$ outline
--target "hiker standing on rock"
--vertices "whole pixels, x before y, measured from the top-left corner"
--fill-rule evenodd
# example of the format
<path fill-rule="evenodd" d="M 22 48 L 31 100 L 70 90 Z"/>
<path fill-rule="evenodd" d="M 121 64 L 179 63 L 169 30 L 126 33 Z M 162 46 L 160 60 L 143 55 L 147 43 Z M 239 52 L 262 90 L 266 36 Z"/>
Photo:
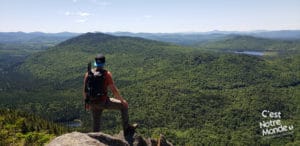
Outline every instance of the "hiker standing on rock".
<path fill-rule="evenodd" d="M 129 125 L 128 108 L 128 103 L 120 94 L 112 79 L 112 74 L 108 71 L 104 69 L 105 63 L 105 56 L 102 54 L 98 54 L 95 58 L 94 66 L 97 68 L 92 69 L 88 69 L 88 71 L 84 77 L 84 89 L 83 94 L 85 101 L 87 104 L 86 108 L 91 110 L 92 114 L 93 123 L 93 132 L 100 132 L 101 115 L 104 109 L 120 110 L 121 112 L 123 130 L 125 136 L 137 126 L 136 124 L 132 125 Z M 107 93 L 109 88 L 113 94 L 115 98 L 109 98 Z"/>

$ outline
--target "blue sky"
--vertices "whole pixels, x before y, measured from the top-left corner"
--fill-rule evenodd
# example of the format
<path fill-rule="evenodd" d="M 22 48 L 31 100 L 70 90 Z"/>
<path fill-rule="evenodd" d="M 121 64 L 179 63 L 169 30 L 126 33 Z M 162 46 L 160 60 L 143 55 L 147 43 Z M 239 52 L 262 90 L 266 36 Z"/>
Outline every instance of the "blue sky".
<path fill-rule="evenodd" d="M 123 31 L 138 32 L 202 32 L 216 30 L 233 31 L 270 30 L 291 30 L 300 29 L 300 0 L 0 0 L 0 32 L 18 31 L 31 32 L 35 31 L 50 32 L 60 32 L 64 31 L 75 32 L 92 32 L 96 31 L 107 32 Z"/>

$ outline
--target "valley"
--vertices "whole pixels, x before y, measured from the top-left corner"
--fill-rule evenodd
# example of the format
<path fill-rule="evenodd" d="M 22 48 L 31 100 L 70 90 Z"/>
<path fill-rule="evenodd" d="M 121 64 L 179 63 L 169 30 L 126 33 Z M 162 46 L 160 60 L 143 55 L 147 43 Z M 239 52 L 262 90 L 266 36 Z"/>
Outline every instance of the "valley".
<path fill-rule="evenodd" d="M 60 42 L 43 50 L 37 51 L 33 50 L 29 53 L 22 53 L 18 56 L 19 51 L 14 51 L 7 54 L 0 52 L 1 60 L 0 108 L 19 110 L 37 115 L 51 122 L 60 123 L 72 122 L 79 119 L 83 125 L 74 129 L 84 132 L 90 131 L 91 123 L 90 112 L 84 110 L 84 104 L 82 98 L 82 88 L 83 76 L 86 70 L 88 62 L 92 61 L 96 53 L 104 53 L 108 59 L 106 69 L 110 70 L 122 96 L 129 102 L 129 110 L 130 120 L 139 123 L 141 127 L 138 132 L 146 136 L 156 137 L 160 133 L 164 134 L 170 142 L 180 145 L 195 145 L 200 144 L 223 145 L 253 145 L 257 144 L 270 145 L 299 144 L 299 122 L 300 88 L 299 84 L 300 78 L 300 45 L 299 40 L 281 40 L 231 35 L 221 39 L 214 38 L 204 42 L 182 45 L 137 37 L 117 36 L 101 33 L 87 33 Z M 282 122 L 295 126 L 294 133 L 274 139 L 264 139 L 258 124 L 262 119 L 261 114 L 262 110 L 277 111 L 282 113 Z M 120 113 L 113 111 L 105 111 L 103 115 L 103 123 L 104 131 L 108 133 L 117 133 L 120 129 Z M 236 51 L 266 51 L 268 55 L 260 56 L 234 53 Z"/>

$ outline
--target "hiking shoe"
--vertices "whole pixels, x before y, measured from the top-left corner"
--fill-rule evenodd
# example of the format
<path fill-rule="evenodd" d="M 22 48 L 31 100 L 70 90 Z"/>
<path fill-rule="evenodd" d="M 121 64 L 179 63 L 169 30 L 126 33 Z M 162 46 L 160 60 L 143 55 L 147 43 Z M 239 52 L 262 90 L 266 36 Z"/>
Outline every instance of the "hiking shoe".
<path fill-rule="evenodd" d="M 136 123 L 133 124 L 128 126 L 134 129 L 136 129 L 138 126 L 138 124 Z"/>
<path fill-rule="evenodd" d="M 131 125 L 128 125 L 127 129 L 124 131 L 124 136 L 133 136 L 135 132 L 135 129 L 139 126 L 137 125 L 139 124 L 135 123 Z"/>

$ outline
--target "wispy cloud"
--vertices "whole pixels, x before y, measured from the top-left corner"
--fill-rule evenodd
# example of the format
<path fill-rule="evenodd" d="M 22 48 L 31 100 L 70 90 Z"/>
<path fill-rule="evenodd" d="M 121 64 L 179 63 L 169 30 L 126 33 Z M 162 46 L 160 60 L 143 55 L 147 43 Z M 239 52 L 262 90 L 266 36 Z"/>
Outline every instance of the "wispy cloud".
<path fill-rule="evenodd" d="M 97 5 L 103 6 L 103 7 L 111 5 L 111 3 L 106 1 L 96 0 L 90 0 L 91 2 Z"/>
<path fill-rule="evenodd" d="M 77 23 L 83 23 L 87 22 L 88 18 L 88 16 L 93 15 L 90 13 L 81 11 L 75 12 L 66 11 L 65 13 L 64 11 L 64 15 L 69 17 L 77 19 L 74 21 Z"/>
<path fill-rule="evenodd" d="M 70 16 L 71 14 L 71 12 L 67 11 L 64 13 L 66 16 Z"/>
<path fill-rule="evenodd" d="M 108 6 L 112 4 L 108 2 L 98 2 L 98 5 L 104 6 Z"/>
<path fill-rule="evenodd" d="M 74 22 L 78 23 L 84 23 L 88 20 L 86 19 L 79 19 Z"/>
<path fill-rule="evenodd" d="M 83 17 L 87 16 L 90 16 L 92 14 L 85 12 L 79 12 L 76 14 Z"/>
<path fill-rule="evenodd" d="M 77 16 L 86 17 L 91 15 L 91 13 L 85 12 L 80 12 L 82 11 L 76 12 L 72 12 L 66 11 L 64 14 L 67 16 Z"/>
<path fill-rule="evenodd" d="M 78 1 L 76 0 L 71 0 L 75 3 Z"/>
<path fill-rule="evenodd" d="M 143 18 L 149 19 L 153 17 L 152 15 L 144 15 Z"/>

